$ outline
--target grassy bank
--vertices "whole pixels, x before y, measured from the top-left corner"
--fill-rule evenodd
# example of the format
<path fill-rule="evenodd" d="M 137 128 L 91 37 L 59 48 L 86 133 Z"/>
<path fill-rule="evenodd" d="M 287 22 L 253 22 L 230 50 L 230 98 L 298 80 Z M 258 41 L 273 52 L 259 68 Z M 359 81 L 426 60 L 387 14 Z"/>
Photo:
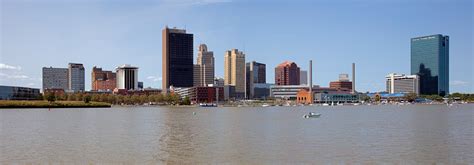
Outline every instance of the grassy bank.
<path fill-rule="evenodd" d="M 0 100 L 0 108 L 86 108 L 107 107 L 111 107 L 111 104 L 103 102 L 92 102 L 86 103 L 82 101 L 57 101 L 50 103 L 47 101 L 20 101 L 4 100 Z"/>

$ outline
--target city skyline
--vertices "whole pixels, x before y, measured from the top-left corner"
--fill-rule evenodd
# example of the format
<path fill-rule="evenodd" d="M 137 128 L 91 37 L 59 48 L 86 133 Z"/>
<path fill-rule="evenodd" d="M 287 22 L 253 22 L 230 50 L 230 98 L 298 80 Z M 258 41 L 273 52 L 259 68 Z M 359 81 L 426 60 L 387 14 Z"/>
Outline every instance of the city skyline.
<path fill-rule="evenodd" d="M 435 34 L 450 35 L 450 92 L 474 92 L 473 86 L 472 43 L 472 17 L 472 1 L 460 1 L 456 4 L 443 1 L 428 3 L 428 7 L 421 7 L 424 1 L 410 2 L 372 2 L 348 3 L 344 5 L 322 1 L 312 2 L 301 1 L 288 5 L 289 9 L 301 8 L 301 11 L 286 16 L 272 11 L 283 7 L 282 2 L 269 3 L 268 7 L 256 1 L 253 6 L 241 1 L 184 1 L 172 2 L 166 1 L 158 3 L 146 2 L 138 3 L 126 8 L 131 2 L 116 3 L 108 2 L 76 2 L 66 3 L 52 0 L 47 3 L 20 1 L 21 2 L 7 1 L 2 2 L 2 28 L 0 66 L 0 84 L 26 86 L 41 88 L 41 67 L 61 66 L 65 63 L 83 63 L 86 73 L 90 73 L 93 66 L 100 66 L 108 71 L 125 62 L 140 68 L 140 76 L 137 80 L 145 82 L 145 87 L 161 88 L 161 29 L 165 26 L 184 28 L 195 36 L 193 57 L 197 57 L 197 46 L 201 43 L 207 44 L 215 53 L 216 77 L 223 77 L 224 60 L 223 55 L 225 51 L 234 48 L 241 50 L 246 54 L 246 62 L 260 61 L 266 64 L 268 68 L 274 68 L 282 61 L 289 60 L 301 65 L 301 69 L 307 67 L 306 60 L 314 60 L 313 80 L 315 85 L 326 86 L 340 74 L 350 72 L 350 63 L 354 62 L 358 64 L 357 76 L 357 88 L 359 92 L 385 90 L 385 75 L 392 72 L 410 74 L 410 38 Z M 242 6 L 248 8 L 251 14 L 258 9 L 266 9 L 258 17 L 265 18 L 261 24 L 256 19 L 240 20 L 245 14 L 216 16 L 212 14 L 225 9 L 235 10 Z M 371 9 L 371 7 L 383 7 L 389 16 L 385 17 L 373 15 L 379 10 L 368 10 L 355 15 L 368 17 L 364 19 L 354 17 L 339 20 L 335 18 L 344 18 L 349 13 L 343 12 L 330 16 L 338 9 L 347 9 L 353 13 L 356 9 Z M 183 18 L 182 21 L 174 21 L 174 12 L 160 16 L 166 19 L 150 24 L 158 18 L 146 15 L 164 9 L 177 9 L 176 19 Z M 288 18 L 305 13 L 314 17 L 314 23 L 305 23 L 302 19 L 290 20 Z M 70 19 L 74 20 L 59 25 L 57 31 L 47 29 L 54 25 L 47 25 L 48 20 L 53 23 Z M 291 30 L 288 25 L 281 25 L 276 21 L 280 16 L 299 30 Z M 186 16 L 200 11 L 203 13 L 192 16 L 206 21 L 194 21 Z M 94 22 L 116 17 L 115 21 L 95 25 Z M 270 70 L 266 75 L 269 82 L 273 81 L 274 73 Z M 52 16 L 56 12 L 65 12 L 64 16 L 57 16 L 47 19 L 42 17 Z M 444 13 L 437 13 L 431 10 L 439 8 L 452 11 Z M 303 5 L 314 4 L 320 11 L 314 11 Z M 343 33 L 341 25 L 346 25 L 354 29 Z M 427 12 L 410 18 L 406 16 L 420 11 Z M 237 21 L 233 29 L 222 25 Z M 99 8 L 102 3 L 116 5 L 111 7 Z M 407 7 L 403 12 L 396 12 L 397 7 Z M 110 16 L 120 11 L 124 11 L 125 15 Z M 89 8 L 96 9 L 86 14 L 82 11 Z M 437 19 L 447 20 L 445 24 L 438 24 Z M 114 25 L 135 24 L 124 28 Z M 85 83 L 87 91 L 91 89 L 91 83 Z M 91 77 L 86 74 L 86 82 L 91 82 Z M 20 15 L 14 13 L 33 9 Z M 252 23 L 252 28 L 240 28 Z M 362 22 L 372 22 L 365 27 Z M 36 61 L 24 61 L 34 57 Z M 155 8 L 145 7 L 149 3 Z M 353 25 L 352 21 L 363 21 Z M 139 30 L 146 32 L 132 34 Z M 73 33 L 83 33 L 84 37 Z M 66 7 L 59 10 L 58 5 Z M 93 17 L 90 21 L 86 20 L 89 16 Z M 142 13 L 138 9 L 147 9 Z M 14 27 L 25 27 L 18 30 Z M 52 7 L 53 11 L 45 11 Z M 382 20 L 389 18 L 391 22 Z M 373 25 L 378 21 L 381 25 Z M 343 49 L 338 49 L 343 44 Z"/>

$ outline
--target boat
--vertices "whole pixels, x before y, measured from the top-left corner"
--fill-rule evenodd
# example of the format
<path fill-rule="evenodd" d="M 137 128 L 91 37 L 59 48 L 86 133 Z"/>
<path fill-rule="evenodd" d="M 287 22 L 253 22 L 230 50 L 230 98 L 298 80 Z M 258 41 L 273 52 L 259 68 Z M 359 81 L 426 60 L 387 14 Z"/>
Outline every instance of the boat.
<path fill-rule="evenodd" d="M 312 112 L 308 113 L 310 114 L 303 115 L 303 118 L 317 118 L 321 116 L 321 114 Z"/>
<path fill-rule="evenodd" d="M 329 106 L 329 104 L 325 103 L 323 103 L 322 106 Z"/>
<path fill-rule="evenodd" d="M 263 104 L 262 107 L 269 107 L 271 105 L 267 104 Z"/>
<path fill-rule="evenodd" d="M 217 107 L 217 104 L 213 103 L 200 103 L 199 106 L 202 107 Z"/>

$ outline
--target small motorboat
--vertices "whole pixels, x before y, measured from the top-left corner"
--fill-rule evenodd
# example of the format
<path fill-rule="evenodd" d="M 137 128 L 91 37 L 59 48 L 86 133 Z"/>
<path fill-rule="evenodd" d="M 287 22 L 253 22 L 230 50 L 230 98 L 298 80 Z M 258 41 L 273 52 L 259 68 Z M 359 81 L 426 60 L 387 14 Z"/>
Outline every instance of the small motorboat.
<path fill-rule="evenodd" d="M 308 113 L 310 114 L 303 115 L 303 118 L 317 118 L 321 116 L 321 114 L 312 112 Z"/>

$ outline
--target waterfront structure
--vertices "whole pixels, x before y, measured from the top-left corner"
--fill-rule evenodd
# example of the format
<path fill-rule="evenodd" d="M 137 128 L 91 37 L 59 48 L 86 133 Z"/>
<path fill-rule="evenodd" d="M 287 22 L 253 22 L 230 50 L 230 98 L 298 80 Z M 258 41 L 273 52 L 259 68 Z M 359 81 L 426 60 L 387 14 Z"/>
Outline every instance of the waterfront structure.
<path fill-rule="evenodd" d="M 83 64 L 75 63 L 69 63 L 68 66 L 68 86 L 70 91 L 75 92 L 81 92 L 85 91 L 85 70 Z"/>
<path fill-rule="evenodd" d="M 186 33 L 186 30 L 173 28 L 172 29 L 165 27 L 162 32 L 162 86 L 163 92 L 168 92 L 170 86 L 179 87 L 192 87 L 194 82 L 193 81 L 193 34 Z"/>
<path fill-rule="evenodd" d="M 352 91 L 352 86 L 353 84 L 349 80 L 348 74 L 340 74 L 339 77 L 338 81 L 334 81 L 330 82 L 329 87 L 332 88 L 340 90 L 347 90 Z"/>
<path fill-rule="evenodd" d="M 197 63 L 194 67 L 194 86 L 207 86 L 214 83 L 214 76 L 215 72 L 214 69 L 215 65 L 214 61 L 215 61 L 212 51 L 208 51 L 207 45 L 205 44 L 201 44 L 200 46 L 199 44 L 198 52 Z"/>
<path fill-rule="evenodd" d="M 224 101 L 224 87 L 204 86 L 196 86 L 198 87 L 194 87 L 190 88 L 189 95 L 190 100 L 194 103 L 214 103 L 218 101 Z"/>
<path fill-rule="evenodd" d="M 270 97 L 270 88 L 275 84 L 261 83 L 254 83 L 253 86 L 253 98 L 256 99 L 268 99 L 266 98 Z"/>
<path fill-rule="evenodd" d="M 68 70 L 69 69 L 65 68 L 64 68 L 42 67 L 42 85 L 43 91 L 47 89 L 63 89 L 64 91 L 69 90 L 68 77 Z"/>
<path fill-rule="evenodd" d="M 270 97 L 284 99 L 288 99 L 293 100 L 297 98 L 297 94 L 300 90 L 305 89 L 309 90 L 309 87 L 306 85 L 274 85 L 270 87 Z"/>
<path fill-rule="evenodd" d="M 308 85 L 308 72 L 304 70 L 300 70 L 300 84 L 303 85 Z"/>
<path fill-rule="evenodd" d="M 430 95 L 435 94 L 442 96 L 449 94 L 449 36 L 445 36 L 440 34 L 425 36 L 413 38 L 411 40 L 411 75 L 418 75 L 420 79 L 420 94 L 426 95 Z"/>
<path fill-rule="evenodd" d="M 116 88 L 119 89 L 134 90 L 138 90 L 138 67 L 135 67 L 128 64 L 126 64 L 116 68 Z"/>
<path fill-rule="evenodd" d="M 6 86 L 0 85 L 0 100 L 35 100 L 39 99 L 40 93 L 40 89 L 34 88 L 24 87 L 10 86 Z"/>
<path fill-rule="evenodd" d="M 419 94 L 419 77 L 416 75 L 408 75 L 392 73 L 386 76 L 386 91 L 391 94 L 398 93 L 414 93 Z"/>
<path fill-rule="evenodd" d="M 300 85 L 300 68 L 298 67 L 296 63 L 289 61 L 285 61 L 277 66 L 275 69 L 275 85 Z"/>
<path fill-rule="evenodd" d="M 150 88 L 146 88 L 137 90 L 133 90 L 119 89 L 117 88 L 113 90 L 113 94 L 122 95 L 152 95 L 161 94 L 162 92 L 162 90 L 160 89 Z"/>
<path fill-rule="evenodd" d="M 116 73 L 115 73 L 111 71 L 101 70 L 103 69 L 95 66 L 92 68 L 91 77 L 91 82 L 92 82 L 91 86 L 91 90 L 94 91 L 113 91 L 116 87 Z"/>
<path fill-rule="evenodd" d="M 342 103 L 354 103 L 359 102 L 359 98 L 358 95 L 354 94 L 346 93 L 315 93 L 314 98 L 314 102 L 317 103 L 329 103 L 333 104 Z"/>
<path fill-rule="evenodd" d="M 235 87 L 235 91 L 234 96 L 237 98 L 244 98 L 245 96 L 246 89 L 245 85 L 246 78 L 245 69 L 245 54 L 237 49 L 233 49 L 225 52 L 224 61 L 224 85 L 236 86 Z"/>
<path fill-rule="evenodd" d="M 247 98 L 254 98 L 254 88 L 254 84 L 265 84 L 266 82 L 266 65 L 262 63 L 259 63 L 255 61 L 250 62 L 246 63 L 246 90 Z"/>

